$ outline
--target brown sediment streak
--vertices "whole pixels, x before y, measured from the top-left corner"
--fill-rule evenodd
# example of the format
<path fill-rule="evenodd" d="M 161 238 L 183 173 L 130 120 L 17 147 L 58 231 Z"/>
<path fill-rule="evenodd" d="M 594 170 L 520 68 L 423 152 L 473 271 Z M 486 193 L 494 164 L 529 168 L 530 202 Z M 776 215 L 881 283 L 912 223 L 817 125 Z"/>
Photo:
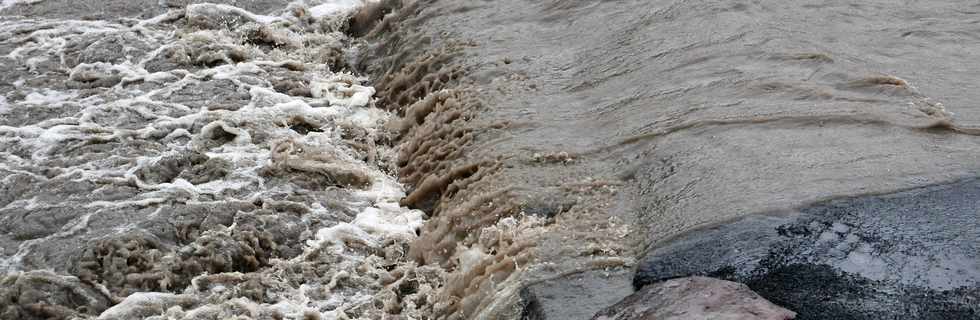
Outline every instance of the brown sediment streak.
<path fill-rule="evenodd" d="M 491 159 L 476 160 L 466 158 L 466 150 L 471 144 L 478 129 L 472 122 L 472 112 L 481 105 L 464 90 L 442 90 L 430 94 L 408 107 L 404 117 L 397 128 L 393 128 L 400 136 L 398 145 L 399 155 L 397 161 L 401 181 L 412 186 L 411 192 L 401 201 L 402 205 L 423 209 L 431 216 L 422 229 L 420 235 L 410 246 L 409 256 L 424 265 L 438 265 L 449 271 L 438 300 L 444 303 L 433 306 L 431 311 L 434 318 L 469 317 L 487 303 L 487 297 L 494 295 L 493 283 L 504 281 L 519 265 L 529 261 L 530 253 L 525 251 L 533 242 L 511 243 L 506 240 L 487 241 L 483 229 L 494 225 L 503 218 L 513 216 L 520 208 L 513 202 L 510 190 L 498 188 L 492 184 L 493 175 L 500 170 L 500 163 Z M 453 259 L 459 249 L 476 245 L 481 239 L 485 241 L 483 249 L 497 254 L 482 257 L 475 265 L 465 270 Z"/>
<path fill-rule="evenodd" d="M 438 198 L 445 192 L 448 186 L 458 180 L 465 179 L 472 176 L 478 172 L 480 168 L 478 164 L 467 164 L 455 168 L 451 168 L 449 172 L 441 174 L 435 173 L 430 173 L 423 179 L 416 184 L 414 190 L 401 201 L 401 205 L 424 208 L 431 212 L 435 209 L 432 204 L 436 199 L 431 199 L 434 197 Z"/>
<path fill-rule="evenodd" d="M 464 148 L 473 141 L 473 128 L 469 123 L 472 111 L 480 106 L 474 99 L 468 99 L 462 91 L 443 90 L 431 94 L 409 107 L 406 116 L 396 130 L 403 134 L 398 147 L 398 160 L 399 176 L 402 182 L 415 186 L 408 196 L 401 201 L 403 205 L 425 209 L 431 212 L 435 201 L 457 180 L 463 180 L 478 173 L 483 167 L 489 166 L 487 161 L 462 161 Z"/>
<path fill-rule="evenodd" d="M 625 138 L 609 146 L 587 151 L 573 155 L 577 156 L 597 154 L 665 136 L 682 131 L 691 129 L 715 126 L 723 126 L 773 123 L 794 124 L 804 126 L 847 125 L 865 125 L 898 127 L 916 131 L 943 132 L 976 136 L 980 136 L 980 128 L 959 126 L 947 117 L 937 117 L 921 118 L 921 124 L 905 124 L 895 121 L 888 120 L 868 114 L 850 115 L 844 114 L 840 115 L 793 115 L 772 117 L 760 116 L 724 119 L 715 119 L 691 121 L 669 126 L 652 132 L 640 134 Z"/>
<path fill-rule="evenodd" d="M 473 125 L 457 116 L 455 111 L 436 107 L 421 124 L 410 129 L 399 145 L 402 152 L 398 160 L 401 180 L 413 186 L 412 191 L 402 201 L 403 205 L 420 208 L 429 213 L 430 217 L 420 232 L 420 236 L 411 244 L 408 255 L 420 264 L 440 266 L 448 272 L 435 304 L 430 311 L 433 318 L 470 318 L 489 303 L 495 292 L 495 284 L 507 279 L 519 266 L 531 260 L 531 254 L 528 250 L 534 242 L 525 238 L 493 232 L 496 224 L 502 219 L 513 216 L 520 211 L 510 188 L 502 188 L 494 184 L 494 176 L 501 168 L 499 161 L 465 159 L 465 152 L 473 140 Z M 483 254 L 474 265 L 464 268 L 457 259 L 460 251 L 474 247 Z M 452 119 L 456 121 L 433 121 L 441 118 Z"/>
<path fill-rule="evenodd" d="M 399 174 L 404 182 L 415 185 L 421 183 L 430 173 L 449 170 L 449 163 L 462 157 L 462 148 L 473 140 L 474 131 L 468 123 L 472 116 L 472 111 L 480 105 L 472 99 L 466 99 L 463 92 L 446 90 L 435 93 L 409 107 L 408 115 L 397 124 L 395 130 L 401 135 L 397 164 L 400 170 Z"/>
<path fill-rule="evenodd" d="M 719 119 L 708 119 L 694 120 L 669 125 L 654 131 L 625 138 L 608 146 L 580 153 L 574 156 L 595 154 L 668 135 L 685 130 L 705 127 L 772 123 L 791 124 L 803 126 L 847 125 L 852 124 L 898 127 L 916 131 L 944 132 L 976 136 L 980 134 L 980 128 L 966 127 L 957 125 L 952 117 L 941 104 L 930 102 L 929 98 L 919 93 L 905 80 L 889 75 L 877 75 L 844 82 L 835 86 L 842 90 L 895 90 L 913 99 L 909 104 L 912 108 L 905 110 L 898 116 L 868 112 L 850 112 L 838 114 L 794 114 L 772 115 L 760 114 L 742 117 L 731 117 Z M 805 54 L 796 56 L 779 57 L 789 59 L 813 59 L 822 60 L 826 58 L 819 54 Z M 784 85 L 772 83 L 767 85 Z M 674 119 L 676 123 L 682 119 Z"/>
<path fill-rule="evenodd" d="M 908 88 L 908 84 L 905 80 L 892 76 L 884 75 L 879 76 L 875 76 L 849 82 L 846 86 L 853 87 L 869 87 L 883 85 L 887 85 Z"/>
<path fill-rule="evenodd" d="M 465 319 L 470 318 L 480 310 L 487 306 L 495 292 L 494 284 L 502 282 L 524 265 L 528 264 L 533 258 L 530 250 L 534 245 L 533 239 L 527 238 L 516 240 L 511 238 L 502 240 L 507 242 L 495 245 L 501 249 L 494 255 L 482 260 L 476 265 L 467 270 L 451 274 L 447 281 L 447 285 L 440 294 L 440 300 L 450 302 L 448 306 L 436 309 L 433 315 L 436 318 L 448 318 L 459 317 Z"/>
<path fill-rule="evenodd" d="M 410 47 L 416 45 L 403 40 L 404 32 L 385 33 L 378 59 L 388 59 L 376 86 L 381 105 L 402 117 L 387 126 L 398 153 L 395 163 L 400 181 L 411 187 L 408 195 L 401 201 L 401 205 L 422 209 L 430 216 L 421 230 L 419 236 L 409 247 L 408 256 L 421 265 L 438 266 L 445 271 L 433 300 L 423 307 L 433 319 L 470 319 L 492 303 L 499 284 L 532 261 L 533 232 L 516 232 L 523 227 L 519 223 L 499 225 L 502 220 L 517 215 L 521 209 L 512 188 L 495 184 L 495 176 L 503 169 L 499 159 L 474 157 L 468 153 L 474 149 L 473 142 L 479 134 L 500 127 L 477 121 L 478 112 L 485 107 L 475 92 L 459 82 L 466 69 L 453 62 L 460 52 L 460 45 L 452 43 L 412 58 L 401 52 L 391 52 L 401 45 Z M 370 33 L 377 36 L 383 28 L 411 28 L 411 23 L 390 18 Z M 474 254 L 464 262 L 461 255 Z M 393 305 L 385 309 L 397 310 L 402 307 Z M 413 19 L 407 15 L 400 19 Z"/>
<path fill-rule="evenodd" d="M 514 205 L 507 202 L 508 190 L 498 190 L 484 193 L 478 193 L 472 196 L 462 196 L 454 206 L 446 209 L 438 215 L 430 219 L 424 228 L 420 237 L 414 242 L 409 255 L 422 263 L 435 263 L 445 266 L 450 266 L 448 260 L 455 252 L 458 245 L 474 244 L 475 239 L 465 239 L 469 232 L 474 232 L 483 227 L 494 223 L 503 216 L 516 209 Z"/>
<path fill-rule="evenodd" d="M 487 240 L 483 229 L 494 225 L 501 219 L 515 214 L 520 209 L 512 200 L 510 189 L 498 189 L 492 185 L 492 177 L 500 168 L 499 163 L 492 160 L 485 160 L 469 163 L 462 159 L 464 150 L 472 140 L 473 132 L 468 121 L 458 115 L 458 108 L 466 104 L 453 103 L 451 99 L 443 100 L 448 103 L 433 103 L 453 93 L 441 90 L 431 99 L 427 98 L 416 105 L 421 112 L 429 113 L 420 126 L 411 118 L 405 119 L 417 124 L 408 130 L 399 147 L 402 152 L 399 157 L 400 175 L 403 181 L 415 186 L 401 204 L 424 209 L 432 216 L 423 227 L 420 236 L 412 243 L 408 256 L 423 264 L 438 265 L 450 271 L 438 300 L 447 303 L 435 306 L 432 312 L 434 318 L 453 317 L 469 318 L 494 294 L 493 283 L 504 281 L 521 264 L 528 262 L 531 254 L 525 250 L 533 242 L 511 243 L 512 238 L 497 236 L 497 240 Z M 476 265 L 464 270 L 453 259 L 459 249 L 476 245 L 482 239 L 485 250 L 497 253 L 479 260 Z M 431 102 L 438 107 L 432 108 L 424 106 Z"/>
<path fill-rule="evenodd" d="M 432 93 L 447 87 L 458 80 L 463 71 L 460 66 L 448 63 L 458 51 L 453 45 L 417 59 L 395 73 L 386 75 L 379 83 L 377 88 L 379 97 L 383 97 L 383 104 L 390 110 L 408 111 L 399 109 L 407 108 L 420 99 L 424 99 Z"/>

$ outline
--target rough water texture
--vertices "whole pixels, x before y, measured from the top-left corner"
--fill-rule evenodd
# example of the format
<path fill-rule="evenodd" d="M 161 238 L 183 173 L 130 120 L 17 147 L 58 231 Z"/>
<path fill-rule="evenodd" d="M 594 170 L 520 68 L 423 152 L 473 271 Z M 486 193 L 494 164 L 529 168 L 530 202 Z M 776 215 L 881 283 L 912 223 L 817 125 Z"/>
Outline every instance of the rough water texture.
<path fill-rule="evenodd" d="M 378 79 L 379 104 L 403 117 L 398 129 L 400 180 L 414 186 L 402 203 L 431 213 L 411 254 L 420 263 L 441 265 L 449 274 L 443 293 L 453 303 L 431 308 L 436 318 L 486 319 L 540 316 L 556 319 L 587 319 L 631 291 L 619 289 L 649 252 L 699 227 L 726 223 L 748 215 L 789 215 L 827 199 L 886 194 L 977 177 L 979 118 L 975 36 L 980 5 L 966 1 L 930 2 L 680 1 L 465 1 L 431 0 L 406 5 L 367 35 L 375 46 L 359 66 Z M 481 241 L 505 220 L 527 230 L 505 242 Z M 957 282 L 961 289 L 941 289 L 963 301 L 977 301 L 970 282 Z M 930 295 L 918 302 L 946 311 L 963 310 L 944 302 L 949 297 Z M 944 214 L 920 217 L 935 224 L 911 224 L 912 235 L 941 224 Z M 874 310 L 875 299 L 855 299 L 856 310 Z M 978 204 L 966 202 L 962 215 L 975 220 Z M 979 238 L 963 237 L 961 248 L 978 248 Z M 768 290 L 766 299 L 788 303 L 778 290 Z M 864 281 L 864 293 L 887 288 Z M 573 284 L 579 273 L 588 274 L 586 285 Z M 875 212 L 867 207 L 858 215 L 873 220 Z M 965 257 L 968 271 L 978 261 Z M 849 271 L 860 276 L 865 265 Z"/>
<path fill-rule="evenodd" d="M 159 3 L 52 1 L 5 1 L 0 22 L 0 158 L 0 319 L 57 319 L 80 318 L 117 319 L 380 319 L 386 314 L 399 314 L 408 319 L 425 317 L 412 307 L 425 301 L 442 271 L 408 260 L 409 243 L 415 238 L 426 214 L 399 205 L 404 189 L 390 174 L 396 153 L 387 146 L 390 113 L 374 107 L 374 89 L 365 77 L 352 73 L 351 60 L 365 44 L 349 35 L 349 20 L 370 2 L 350 1 L 250 2 L 244 5 L 164 1 Z"/>
<path fill-rule="evenodd" d="M 587 319 L 631 294 L 635 271 L 666 246 L 703 226 L 725 225 L 746 216 L 792 216 L 833 199 L 880 195 L 911 196 L 901 191 L 976 178 L 980 120 L 976 30 L 980 5 L 970 2 L 711 1 L 457 0 L 379 1 L 351 11 L 333 12 L 342 4 L 229 1 L 232 6 L 175 1 L 107 1 L 3 1 L 0 143 L 3 147 L 2 234 L 4 317 L 312 318 L 514 319 L 524 317 Z M 877 283 L 865 280 L 874 262 L 844 267 L 844 275 L 809 260 L 803 273 L 852 283 L 858 309 L 894 298 L 875 294 Z M 944 304 L 948 299 L 978 300 L 968 277 L 917 301 L 968 319 L 970 310 Z M 776 305 L 808 301 L 789 290 L 801 272 L 776 272 L 767 285 L 747 284 Z M 912 235 L 942 223 L 927 215 L 924 223 L 906 224 Z M 819 306 L 794 306 L 800 319 L 819 318 Z M 964 201 L 959 216 L 975 220 L 978 204 Z M 855 250 L 866 263 L 883 251 Z M 960 238 L 962 248 L 977 248 L 978 238 Z M 976 257 L 965 257 L 963 270 L 975 270 Z M 875 217 L 868 206 L 857 217 Z"/>

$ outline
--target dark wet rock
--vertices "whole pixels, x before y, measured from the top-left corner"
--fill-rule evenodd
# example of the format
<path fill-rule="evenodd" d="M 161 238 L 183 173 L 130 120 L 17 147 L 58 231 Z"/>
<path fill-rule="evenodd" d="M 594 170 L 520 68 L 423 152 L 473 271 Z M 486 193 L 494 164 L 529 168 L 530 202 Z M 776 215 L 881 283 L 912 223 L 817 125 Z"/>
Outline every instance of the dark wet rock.
<path fill-rule="evenodd" d="M 751 215 L 738 220 L 691 232 L 653 249 L 641 260 L 634 281 L 636 288 L 668 279 L 693 275 L 706 275 L 745 283 L 765 298 L 799 312 L 799 319 L 898 319 L 912 315 L 918 319 L 977 319 L 980 315 L 980 244 L 980 221 L 975 218 L 980 204 L 980 181 L 972 180 L 953 184 L 923 188 L 889 195 L 857 197 L 821 203 L 805 208 L 798 214 L 783 216 Z"/>
<path fill-rule="evenodd" d="M 980 287 L 961 287 L 949 290 L 926 289 L 921 287 L 895 285 L 885 282 L 874 281 L 853 274 L 841 272 L 828 265 L 806 264 L 794 264 L 774 269 L 763 275 L 750 280 L 745 283 L 761 295 L 781 305 L 790 306 L 801 315 L 797 319 L 927 319 L 931 320 L 950 319 L 962 320 L 973 319 L 980 319 Z"/>
<path fill-rule="evenodd" d="M 779 320 L 794 319 L 795 313 L 772 303 L 759 296 L 743 284 L 705 277 L 689 277 L 670 280 L 647 286 L 616 304 L 601 311 L 594 316 L 592 320 L 660 320 L 703 319 L 742 319 Z"/>
<path fill-rule="evenodd" d="M 716 276 L 731 269 L 730 264 L 747 262 L 757 264 L 769 254 L 769 249 L 781 240 L 777 229 L 788 220 L 783 218 L 762 216 L 749 216 L 738 221 L 699 231 L 695 234 L 670 241 L 668 245 L 654 249 L 643 260 L 634 279 L 634 286 L 638 288 L 648 284 L 668 279 L 693 275 L 705 275 L 712 274 Z"/>
<path fill-rule="evenodd" d="M 0 277 L 0 319 L 21 319 L 25 320 L 62 319 L 97 315 L 111 305 L 110 299 L 89 284 L 85 283 L 74 277 L 59 275 L 45 270 L 37 270 L 28 272 L 10 274 Z"/>
<path fill-rule="evenodd" d="M 241 88 L 231 80 L 222 79 L 201 82 L 187 85 L 172 93 L 168 97 L 160 93 L 152 98 L 168 102 L 183 104 L 194 109 L 206 107 L 210 110 L 237 110 L 248 104 L 251 97 L 249 93 Z"/>
<path fill-rule="evenodd" d="M 522 318 L 529 320 L 538 320 L 587 319 L 603 308 L 608 306 L 631 294 L 633 290 L 630 285 L 630 272 L 623 270 L 592 270 L 535 283 L 522 289 L 520 295 L 525 305 Z"/>

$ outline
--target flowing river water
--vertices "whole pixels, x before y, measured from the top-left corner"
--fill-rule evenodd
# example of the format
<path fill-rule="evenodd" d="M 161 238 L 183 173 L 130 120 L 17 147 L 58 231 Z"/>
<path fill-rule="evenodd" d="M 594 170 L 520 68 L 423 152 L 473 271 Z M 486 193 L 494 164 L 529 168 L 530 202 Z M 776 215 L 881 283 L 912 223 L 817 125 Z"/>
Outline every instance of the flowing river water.
<path fill-rule="evenodd" d="M 980 316 L 980 137 L 980 62 L 980 5 L 974 2 L 845 1 L 447 0 L 152 1 L 5 0 L 0 5 L 0 268 L 0 318 L 209 319 L 602 319 L 608 308 L 646 285 L 697 274 L 741 282 L 776 304 L 797 312 L 797 319 L 974 319 Z"/>

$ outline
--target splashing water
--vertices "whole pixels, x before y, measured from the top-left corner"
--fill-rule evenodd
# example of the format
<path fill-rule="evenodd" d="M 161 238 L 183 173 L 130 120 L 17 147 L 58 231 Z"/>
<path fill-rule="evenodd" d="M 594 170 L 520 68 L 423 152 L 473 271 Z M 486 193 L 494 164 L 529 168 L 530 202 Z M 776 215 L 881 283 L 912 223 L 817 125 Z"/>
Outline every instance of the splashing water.
<path fill-rule="evenodd" d="M 380 143 L 389 114 L 373 107 L 373 90 L 367 79 L 348 72 L 348 57 L 364 44 L 343 34 L 344 23 L 364 2 L 346 1 L 294 1 L 276 15 L 261 15 L 224 4 L 195 4 L 146 20 L 95 21 L 1 18 L 0 64 L 14 81 L 0 88 L 0 228 L 1 314 L 3 318 L 77 317 L 107 319 L 319 318 L 323 319 L 380 318 L 383 313 L 399 313 L 408 318 L 422 317 L 398 296 L 424 300 L 440 271 L 406 262 L 407 246 L 424 220 L 424 213 L 397 205 L 405 190 L 389 174 L 392 151 Z M 12 6 L 17 2 L 6 0 L 0 8 Z"/>

